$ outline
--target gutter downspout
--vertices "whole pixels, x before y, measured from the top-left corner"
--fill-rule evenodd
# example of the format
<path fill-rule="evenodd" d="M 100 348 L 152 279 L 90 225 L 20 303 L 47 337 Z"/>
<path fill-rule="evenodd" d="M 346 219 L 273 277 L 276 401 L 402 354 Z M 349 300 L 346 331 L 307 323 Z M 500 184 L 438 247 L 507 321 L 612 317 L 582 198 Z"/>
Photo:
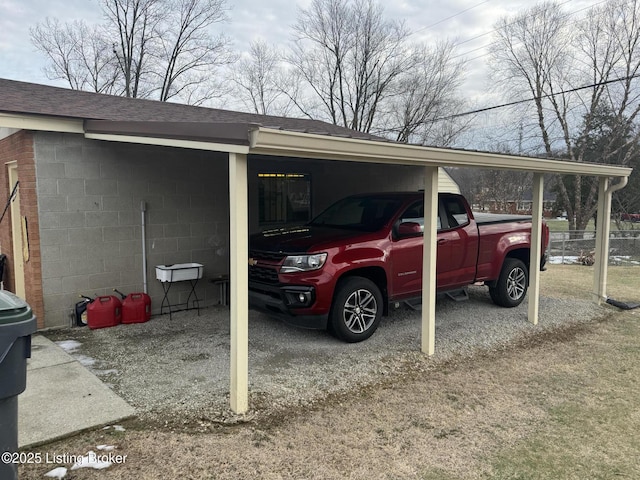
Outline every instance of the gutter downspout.
<path fill-rule="evenodd" d="M 628 182 L 628 177 L 618 177 L 621 181 L 614 185 L 607 185 L 609 179 L 605 178 L 600 178 L 600 186 L 598 204 L 598 211 L 599 227 L 596 233 L 596 263 L 594 273 L 594 299 L 599 304 L 606 302 L 607 298 L 606 291 L 607 276 L 609 253 L 609 240 L 610 228 L 609 224 L 611 217 L 611 202 L 613 193 L 625 187 Z M 606 218 L 606 223 L 599 220 Z"/>
<path fill-rule="evenodd" d="M 607 195 L 611 195 L 615 192 L 625 187 L 628 183 L 629 177 L 620 177 L 621 181 L 615 185 L 611 185 L 606 191 Z"/>

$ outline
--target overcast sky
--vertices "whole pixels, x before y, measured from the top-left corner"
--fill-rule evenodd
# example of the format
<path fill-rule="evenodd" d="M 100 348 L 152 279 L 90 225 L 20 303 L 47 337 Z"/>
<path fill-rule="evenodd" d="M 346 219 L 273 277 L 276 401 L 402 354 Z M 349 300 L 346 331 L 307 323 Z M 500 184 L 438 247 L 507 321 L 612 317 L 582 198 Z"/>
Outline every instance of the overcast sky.
<path fill-rule="evenodd" d="M 516 13 L 535 4 L 534 0 L 396 0 L 389 2 L 383 2 L 385 15 L 389 18 L 405 21 L 415 41 L 434 41 L 447 38 L 456 41 L 458 53 L 469 61 L 465 86 L 466 94 L 472 94 L 476 106 L 494 101 L 490 96 L 482 97 L 481 92 L 487 91 L 486 64 L 486 47 L 490 42 L 494 22 L 502 16 Z M 29 29 L 50 16 L 63 21 L 84 20 L 91 24 L 102 21 L 98 0 L 0 0 L 0 77 L 29 82 L 67 86 L 62 83 L 48 80 L 42 70 L 46 59 L 32 46 L 29 37 Z M 251 40 L 261 39 L 284 48 L 290 38 L 298 9 L 307 7 L 311 0 L 228 0 L 230 21 L 220 26 L 233 41 L 235 51 L 244 52 Z M 558 0 L 566 11 L 582 15 L 587 7 L 598 4 L 604 4 L 608 0 Z"/>

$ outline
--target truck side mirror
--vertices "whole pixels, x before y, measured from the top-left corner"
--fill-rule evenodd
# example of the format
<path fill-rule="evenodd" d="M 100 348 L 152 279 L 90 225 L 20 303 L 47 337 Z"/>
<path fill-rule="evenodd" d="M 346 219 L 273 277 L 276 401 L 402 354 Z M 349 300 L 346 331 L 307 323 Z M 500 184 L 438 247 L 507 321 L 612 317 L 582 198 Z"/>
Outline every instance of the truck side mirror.
<path fill-rule="evenodd" d="M 419 236 L 423 234 L 422 228 L 419 223 L 415 222 L 407 221 L 409 222 L 404 222 L 399 225 L 398 229 L 398 233 L 399 237 Z"/>

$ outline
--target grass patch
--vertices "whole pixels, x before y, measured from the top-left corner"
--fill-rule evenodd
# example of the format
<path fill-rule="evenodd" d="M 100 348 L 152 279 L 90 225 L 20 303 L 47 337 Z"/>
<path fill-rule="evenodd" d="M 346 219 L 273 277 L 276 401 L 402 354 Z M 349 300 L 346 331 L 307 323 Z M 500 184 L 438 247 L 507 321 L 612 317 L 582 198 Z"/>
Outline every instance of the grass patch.
<path fill-rule="evenodd" d="M 558 298 L 582 298 L 588 300 L 592 299 L 594 272 L 594 267 L 578 265 L 547 265 L 547 271 L 541 274 L 541 295 Z M 640 266 L 609 266 L 608 273 L 607 293 L 609 297 L 625 301 L 640 301 Z"/>
<path fill-rule="evenodd" d="M 559 381 L 559 375 L 541 375 L 532 382 L 531 389 L 548 392 L 546 400 L 538 403 L 547 411 L 547 419 L 536 434 L 510 448 L 504 449 L 490 459 L 492 479 L 587 479 L 640 478 L 640 416 L 637 405 L 640 389 L 637 379 L 640 375 L 640 351 L 636 348 L 617 348 L 637 346 L 640 333 L 639 316 L 626 312 L 623 321 L 607 325 L 606 341 L 600 341 L 598 335 L 592 335 L 586 348 L 573 350 L 572 358 L 566 358 L 566 363 L 553 368 L 563 372 L 568 377 L 566 382 Z"/>
<path fill-rule="evenodd" d="M 549 228 L 550 232 L 565 232 L 569 231 L 569 221 L 562 219 L 546 219 L 545 221 Z M 587 231 L 595 231 L 595 224 L 593 220 L 590 220 L 586 228 Z M 615 224 L 613 221 L 611 224 L 613 229 Z"/>
<path fill-rule="evenodd" d="M 457 480 L 459 477 L 454 476 L 443 470 L 439 469 L 435 469 L 424 474 L 419 478 L 422 480 Z"/>
<path fill-rule="evenodd" d="M 541 375 L 529 380 L 531 406 L 543 407 L 548 417 L 536 433 L 514 446 L 502 450 L 486 459 L 490 466 L 484 477 L 493 479 L 528 480 L 640 478 L 640 412 L 637 406 L 640 390 L 637 380 L 640 376 L 640 310 L 618 314 L 619 321 L 614 320 L 601 325 L 602 332 L 591 334 L 580 340 L 581 348 L 567 349 L 554 359 L 545 358 Z M 591 301 L 593 288 L 594 268 L 577 265 L 550 265 L 541 278 L 541 295 L 558 298 L 581 298 Z M 609 267 L 607 292 L 610 297 L 622 300 L 640 301 L 640 268 L 631 266 Z"/>
<path fill-rule="evenodd" d="M 452 478 L 463 480 L 489 479 L 508 480 L 639 479 L 640 473 L 640 410 L 637 403 L 640 396 L 640 313 L 640 309 L 624 312 L 611 308 L 609 315 L 600 322 L 581 328 L 576 336 L 551 334 L 559 342 L 537 342 L 523 347 L 512 355 L 496 356 L 486 365 L 480 361 L 473 366 L 474 374 L 485 381 L 487 396 L 481 398 L 491 409 L 512 400 L 515 408 L 505 411 L 498 421 L 490 422 L 488 438 L 500 439 L 482 453 L 473 473 L 458 472 L 454 463 L 451 470 L 427 469 L 422 478 Z M 551 265 L 541 278 L 541 294 L 547 297 L 592 300 L 594 268 L 575 265 Z M 640 301 L 640 267 L 609 267 L 608 294 L 616 299 Z M 470 444 L 477 440 L 474 435 L 462 428 L 461 441 L 468 434 Z M 505 391 L 504 399 L 491 402 L 498 389 Z M 466 388 L 473 389 L 476 382 L 470 377 Z M 490 374 L 484 377 L 478 374 L 484 367 Z M 463 398 L 470 393 L 462 389 L 459 394 Z M 449 415 L 457 413 L 455 409 L 449 409 Z M 478 423 L 485 421 L 484 417 L 478 417 Z M 451 394 L 444 397 L 451 403 Z"/>
<path fill-rule="evenodd" d="M 545 219 L 545 222 L 548 226 L 551 232 L 565 232 L 569 231 L 569 222 L 564 219 L 557 219 Z M 627 222 L 621 222 L 619 230 L 618 225 L 615 221 L 611 221 L 610 226 L 610 231 L 627 230 L 634 230 L 638 229 L 637 223 Z M 593 219 L 588 222 L 585 231 L 595 231 L 595 223 Z"/>

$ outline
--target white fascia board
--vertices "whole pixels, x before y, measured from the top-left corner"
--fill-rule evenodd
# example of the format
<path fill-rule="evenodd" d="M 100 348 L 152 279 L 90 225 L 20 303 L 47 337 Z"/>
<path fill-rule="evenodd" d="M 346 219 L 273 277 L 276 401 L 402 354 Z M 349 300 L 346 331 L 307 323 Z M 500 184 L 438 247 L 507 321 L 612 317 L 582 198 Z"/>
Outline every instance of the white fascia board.
<path fill-rule="evenodd" d="M 474 152 L 365 140 L 260 128 L 250 153 L 258 154 L 349 161 L 406 165 L 471 167 L 513 170 L 544 173 L 576 174 L 605 177 L 628 177 L 633 169 L 624 167 L 596 164 L 591 164 L 539 158 L 505 155 L 481 152 Z"/>
<path fill-rule="evenodd" d="M 37 116 L 0 113 L 0 127 L 28 130 L 45 131 L 69 133 L 75 133 L 84 134 L 83 120 L 55 117 Z"/>
<path fill-rule="evenodd" d="M 86 133 L 85 137 L 89 139 L 118 142 L 151 145 L 166 146 L 202 150 L 242 154 L 249 154 L 249 146 L 204 142 L 164 138 L 107 134 L 90 133 Z"/>

